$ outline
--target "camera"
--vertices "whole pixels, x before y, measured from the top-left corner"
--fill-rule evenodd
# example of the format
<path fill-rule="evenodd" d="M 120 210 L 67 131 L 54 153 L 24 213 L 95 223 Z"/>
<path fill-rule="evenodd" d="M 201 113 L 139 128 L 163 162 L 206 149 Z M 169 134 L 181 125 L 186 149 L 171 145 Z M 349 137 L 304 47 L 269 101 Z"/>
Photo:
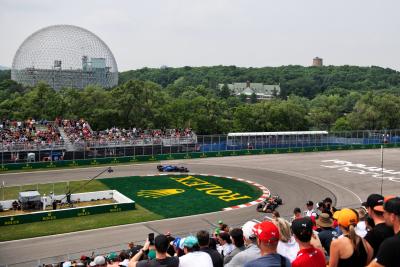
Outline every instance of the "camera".
<path fill-rule="evenodd" d="M 148 235 L 148 239 L 150 243 L 150 245 L 154 245 L 154 233 L 149 233 Z"/>

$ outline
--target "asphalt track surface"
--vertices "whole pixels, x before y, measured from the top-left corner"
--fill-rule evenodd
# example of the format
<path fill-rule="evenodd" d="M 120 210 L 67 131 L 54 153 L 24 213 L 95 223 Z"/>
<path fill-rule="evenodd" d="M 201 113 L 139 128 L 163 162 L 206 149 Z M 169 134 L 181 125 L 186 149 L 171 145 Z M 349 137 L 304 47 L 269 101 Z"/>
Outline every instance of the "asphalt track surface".
<path fill-rule="evenodd" d="M 213 158 L 169 161 L 162 163 L 183 165 L 189 168 L 191 172 L 196 173 L 240 177 L 265 185 L 274 194 L 279 194 L 285 203 L 278 209 L 281 215 L 289 216 L 295 207 L 305 208 L 305 201 L 310 200 L 316 202 L 328 196 L 333 199 L 337 207 L 359 207 L 361 202 L 371 193 L 379 193 L 381 184 L 380 171 L 366 173 L 365 168 L 355 167 L 350 170 L 332 162 L 322 162 L 335 159 L 364 165 L 370 167 L 381 167 L 381 152 L 379 148 L 372 150 L 338 151 L 308 153 L 302 153 Z M 21 263 L 26 262 L 22 265 L 32 265 L 34 260 L 47 258 L 70 253 L 79 253 L 101 247 L 120 247 L 130 241 L 144 240 L 149 232 L 164 233 L 169 231 L 174 234 L 185 233 L 195 233 L 201 229 L 213 229 L 217 221 L 221 219 L 229 225 L 242 225 L 246 220 L 256 219 L 260 220 L 264 215 L 256 212 L 254 206 L 230 211 L 225 211 L 165 220 L 132 224 L 51 236 L 4 242 L 0 242 L 0 265 Z M 12 174 L 1 174 L 0 179 L 5 181 L 8 186 L 13 185 L 87 179 L 105 169 L 105 166 L 93 168 L 41 171 Z M 399 177 L 397 182 L 385 178 L 383 185 L 383 194 L 400 194 L 400 149 L 385 149 L 384 154 L 384 168 L 399 172 L 399 174 L 383 174 L 393 177 Z M 157 173 L 156 168 L 157 163 L 147 163 L 113 167 L 114 172 L 110 174 L 105 174 L 100 177 L 115 177 L 153 174 Z M 333 165 L 338 166 L 333 168 L 323 167 Z M 371 177 L 375 173 L 378 178 Z"/>

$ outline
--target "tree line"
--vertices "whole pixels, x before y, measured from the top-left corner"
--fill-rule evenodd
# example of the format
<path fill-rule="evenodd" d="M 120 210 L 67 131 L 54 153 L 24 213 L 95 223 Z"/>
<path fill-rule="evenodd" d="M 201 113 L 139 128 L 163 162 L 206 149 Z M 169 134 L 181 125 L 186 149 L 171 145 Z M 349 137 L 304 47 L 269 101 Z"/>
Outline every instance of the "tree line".
<path fill-rule="evenodd" d="M 148 129 L 173 128 L 192 128 L 199 134 L 215 134 L 242 131 L 276 131 L 321 130 L 337 131 L 348 130 L 374 130 L 400 128 L 400 75 L 397 71 L 375 67 L 310 67 L 290 66 L 274 68 L 244 68 L 216 66 L 216 67 L 144 69 L 120 73 L 120 84 L 114 88 L 106 89 L 96 86 L 89 86 L 82 90 L 67 88 L 55 92 L 48 84 L 41 83 L 31 88 L 23 86 L 9 79 L 9 75 L 0 72 L 0 117 L 21 120 L 29 118 L 53 120 L 58 116 L 65 118 L 86 118 L 94 129 L 106 129 L 114 126 L 126 128 L 133 127 Z M 220 90 L 217 83 L 242 82 L 247 81 L 271 84 L 281 84 L 282 94 L 273 100 L 260 102 L 246 101 L 246 97 L 234 96 L 224 87 Z"/>

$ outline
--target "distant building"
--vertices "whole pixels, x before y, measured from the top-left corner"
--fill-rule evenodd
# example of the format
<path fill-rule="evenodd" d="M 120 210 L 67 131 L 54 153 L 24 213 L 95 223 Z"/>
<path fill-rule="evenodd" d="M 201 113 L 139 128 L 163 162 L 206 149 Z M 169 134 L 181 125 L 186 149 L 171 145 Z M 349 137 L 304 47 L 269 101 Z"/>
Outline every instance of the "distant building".
<path fill-rule="evenodd" d="M 318 57 L 316 57 L 313 59 L 313 63 L 312 66 L 323 66 L 323 59 Z"/>
<path fill-rule="evenodd" d="M 13 60 L 11 74 L 11 79 L 26 86 L 35 86 L 38 82 L 43 81 L 50 85 L 53 89 L 58 90 L 68 87 L 82 89 L 89 85 L 97 85 L 107 88 L 115 87 L 118 83 L 118 68 L 114 57 L 111 51 L 105 43 L 93 33 L 85 29 L 76 26 L 68 25 L 54 25 L 42 29 L 27 37 L 18 49 Z"/>
<path fill-rule="evenodd" d="M 239 83 L 227 84 L 228 87 L 232 94 L 236 96 L 240 96 L 240 95 L 244 94 L 248 100 L 250 99 L 253 93 L 254 93 L 259 101 L 262 100 L 269 100 L 276 96 L 280 95 L 280 85 L 268 85 L 260 83 L 251 83 L 248 81 L 245 83 Z M 224 85 L 225 84 L 218 84 L 220 91 Z"/>

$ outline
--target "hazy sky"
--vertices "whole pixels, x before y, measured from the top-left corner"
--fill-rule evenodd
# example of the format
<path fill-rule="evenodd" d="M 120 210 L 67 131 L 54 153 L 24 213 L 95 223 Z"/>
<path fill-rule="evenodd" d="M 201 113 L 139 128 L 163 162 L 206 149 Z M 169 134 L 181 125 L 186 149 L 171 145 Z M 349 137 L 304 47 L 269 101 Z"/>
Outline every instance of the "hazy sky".
<path fill-rule="evenodd" d="M 120 71 L 125 70 L 165 65 L 173 67 L 193 66 L 230 65 L 250 67 L 275 66 L 294 64 L 309 66 L 312 62 L 312 58 L 316 56 L 323 57 L 325 65 L 342 65 L 346 64 L 365 66 L 375 65 L 400 70 L 400 0 L 392 0 L 268 0 L 144 0 L 140 1 L 62 0 L 0 0 L 0 65 L 11 66 L 14 54 L 24 39 L 32 33 L 46 26 L 57 24 L 72 24 L 88 29 L 97 35 L 109 46 L 115 57 Z"/>

